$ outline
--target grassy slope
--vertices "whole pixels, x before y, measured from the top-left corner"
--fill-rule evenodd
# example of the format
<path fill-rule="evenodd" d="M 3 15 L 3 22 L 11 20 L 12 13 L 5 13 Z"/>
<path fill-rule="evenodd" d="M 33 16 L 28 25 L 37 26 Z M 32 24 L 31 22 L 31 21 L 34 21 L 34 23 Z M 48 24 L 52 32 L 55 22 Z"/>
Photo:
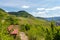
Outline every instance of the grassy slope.
<path fill-rule="evenodd" d="M 26 24 L 25 23 L 33 24 L 34 26 L 34 24 L 41 25 L 42 24 L 43 25 L 47 24 L 45 25 L 49 25 L 49 22 L 41 19 L 35 19 L 37 18 L 33 19 L 29 18 L 19 17 L 20 21 L 20 23 Z"/>
<path fill-rule="evenodd" d="M 50 22 L 47 21 L 42 19 L 37 19 L 37 18 L 30 18 L 28 17 L 27 19 L 26 17 L 17 17 L 12 15 L 12 16 L 11 15 L 8 17 L 9 18 L 9 17 L 12 17 L 15 20 L 16 17 L 19 21 L 18 21 L 21 29 L 23 26 L 20 25 L 25 25 L 25 24 L 29 24 L 30 30 L 27 31 L 25 31 L 26 33 L 29 36 L 30 39 L 34 39 L 36 37 L 36 40 L 40 40 L 40 37 L 43 36 L 41 39 L 43 38 L 46 37 L 46 33 L 47 35 L 50 35 L 50 34 L 47 34 L 46 27 L 48 29 L 48 32 L 52 33 L 50 31 L 52 30 L 50 30 L 51 28 L 50 28 Z M 5 39 L 6 40 L 7 39 L 8 40 L 7 36 L 9 36 L 10 39 L 13 40 L 13 37 L 10 36 L 9 34 L 3 36 L 3 34 L 6 34 L 3 32 L 2 36 L 1 35 L 2 39 Z M 6 32 L 7 30 L 3 29 L 5 27 L 5 25 L 8 25 L 8 23 L 10 23 L 11 22 L 11 19 L 6 20 L 6 22 L 3 24 L 3 27 L 1 29 L 5 30 Z M 10 15 L 4 12 L 2 12 L 0 11 L 0 12 L 3 13 L 1 14 L 2 16 L 0 16 L 5 18 L 5 17 L 7 18 L 6 15 Z M 14 21 L 14 24 L 16 21 Z M 3 15 L 6 14 L 6 15 Z M 5 36 L 6 36 L 6 39 Z M 6 23 L 7 22 L 7 24 Z M 9 21 L 10 20 L 10 21 Z M 7 33 L 7 32 L 6 33 Z M 12 38 L 12 39 L 11 39 Z"/>

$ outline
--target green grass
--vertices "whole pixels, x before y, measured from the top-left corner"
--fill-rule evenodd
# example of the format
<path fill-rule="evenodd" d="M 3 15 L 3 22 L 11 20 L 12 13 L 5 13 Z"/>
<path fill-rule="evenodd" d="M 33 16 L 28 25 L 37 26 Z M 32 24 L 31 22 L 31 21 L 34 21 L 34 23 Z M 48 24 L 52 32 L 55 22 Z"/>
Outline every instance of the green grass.
<path fill-rule="evenodd" d="M 34 17 L 33 18 L 25 17 L 17 17 L 14 15 L 10 15 L 4 11 L 3 10 L 1 11 L 0 9 L 0 40 L 19 40 L 17 39 L 21 37 L 16 37 L 16 39 L 11 35 L 9 34 L 7 30 L 8 26 L 12 24 L 15 25 L 19 25 L 18 29 L 19 29 L 20 32 L 23 32 L 21 31 L 25 32 L 29 39 L 30 40 L 60 40 L 60 26 L 56 26 L 54 21 L 50 22 L 47 21 L 42 19 L 38 19 Z M 4 22 L 1 21 L 5 20 L 4 21 Z"/>

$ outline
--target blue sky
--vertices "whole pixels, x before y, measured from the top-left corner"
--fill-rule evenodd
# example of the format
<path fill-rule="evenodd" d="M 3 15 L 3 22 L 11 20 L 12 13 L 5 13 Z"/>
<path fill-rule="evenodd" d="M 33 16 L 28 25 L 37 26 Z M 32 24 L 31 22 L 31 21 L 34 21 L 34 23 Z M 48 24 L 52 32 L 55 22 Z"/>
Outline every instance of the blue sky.
<path fill-rule="evenodd" d="M 17 11 L 24 10 L 28 12 L 36 17 L 56 17 L 60 16 L 60 0 L 0 0 L 0 8 L 1 8 L 7 11 Z"/>

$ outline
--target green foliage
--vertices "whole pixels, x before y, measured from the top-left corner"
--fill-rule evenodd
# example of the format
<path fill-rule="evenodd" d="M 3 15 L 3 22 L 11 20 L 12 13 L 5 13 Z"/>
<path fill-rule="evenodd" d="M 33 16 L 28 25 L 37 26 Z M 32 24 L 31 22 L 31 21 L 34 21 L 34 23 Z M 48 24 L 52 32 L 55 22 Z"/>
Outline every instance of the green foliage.
<path fill-rule="evenodd" d="M 20 30 L 22 31 L 26 31 L 30 30 L 30 25 L 28 24 L 24 24 L 26 25 L 21 25 Z"/>
<path fill-rule="evenodd" d="M 9 14 L 16 15 L 17 17 L 21 17 L 30 18 L 34 17 L 32 15 L 25 11 L 20 11 L 16 12 L 8 12 Z"/>
<path fill-rule="evenodd" d="M 55 35 L 54 39 L 52 40 L 60 40 L 60 34 L 59 29 Z"/>
<path fill-rule="evenodd" d="M 9 24 L 8 22 L 3 22 L 5 23 L 0 23 L 0 39 L 3 40 L 14 40 L 13 37 L 8 34 L 7 28 Z"/>
<path fill-rule="evenodd" d="M 19 23 L 19 19 L 17 19 L 17 17 L 12 15 L 10 16 L 6 19 L 9 23 L 10 21 L 11 26 L 13 23 L 14 25 L 18 25 Z"/>

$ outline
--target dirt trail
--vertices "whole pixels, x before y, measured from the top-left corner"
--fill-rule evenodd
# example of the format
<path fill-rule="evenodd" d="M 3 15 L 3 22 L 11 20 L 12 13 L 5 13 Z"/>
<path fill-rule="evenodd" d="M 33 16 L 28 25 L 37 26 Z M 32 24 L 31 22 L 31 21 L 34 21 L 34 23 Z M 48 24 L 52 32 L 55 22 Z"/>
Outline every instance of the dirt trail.
<path fill-rule="evenodd" d="M 23 32 L 20 32 L 19 37 L 20 35 L 21 40 L 28 40 L 28 36 Z"/>

